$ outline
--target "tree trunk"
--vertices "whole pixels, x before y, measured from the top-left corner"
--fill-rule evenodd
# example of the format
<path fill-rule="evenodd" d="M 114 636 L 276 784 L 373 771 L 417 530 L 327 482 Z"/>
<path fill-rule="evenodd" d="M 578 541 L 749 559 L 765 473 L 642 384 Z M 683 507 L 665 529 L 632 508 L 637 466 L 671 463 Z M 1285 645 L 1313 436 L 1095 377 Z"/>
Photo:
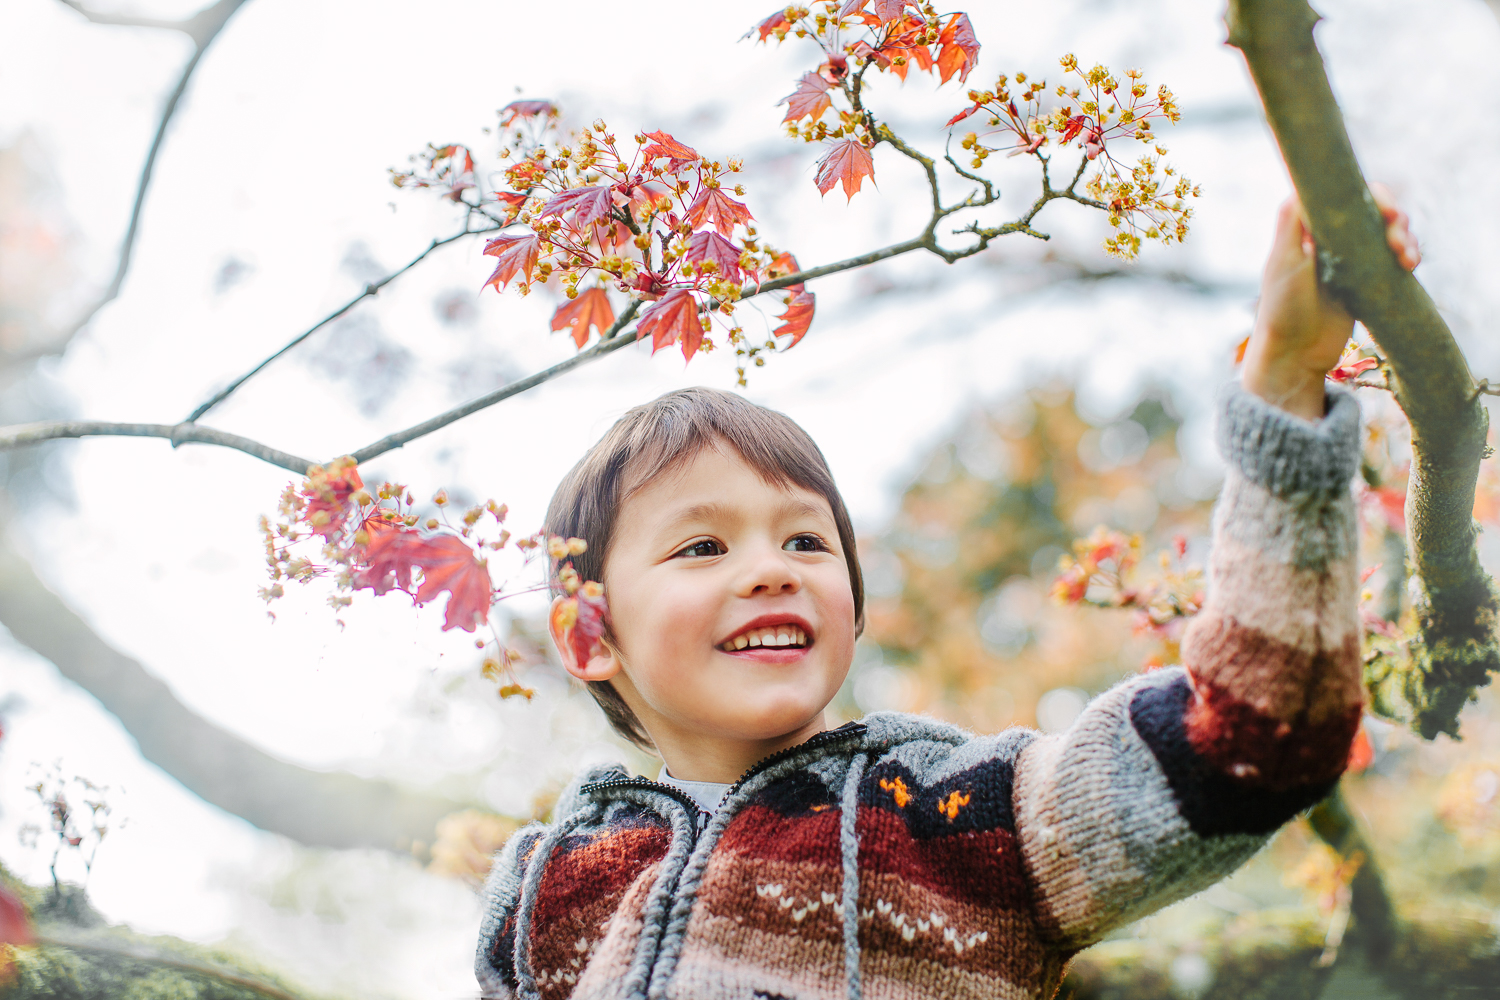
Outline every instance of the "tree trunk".
<path fill-rule="evenodd" d="M 1406 509 L 1418 631 L 1409 663 L 1396 677 L 1400 691 L 1376 691 L 1378 708 L 1393 704 L 1381 699 L 1398 696 L 1416 727 L 1428 739 L 1443 731 L 1457 736 L 1459 711 L 1500 665 L 1495 630 L 1500 610 L 1493 584 L 1479 563 L 1472 514 L 1479 462 L 1486 455 L 1487 413 L 1459 348 L 1427 292 L 1399 263 L 1385 242 L 1383 223 L 1359 168 L 1312 34 L 1319 15 L 1303 0 L 1229 0 L 1229 43 L 1242 50 L 1318 244 L 1320 279 L 1368 329 L 1386 358 L 1389 382 L 1412 427 L 1413 460 Z"/>

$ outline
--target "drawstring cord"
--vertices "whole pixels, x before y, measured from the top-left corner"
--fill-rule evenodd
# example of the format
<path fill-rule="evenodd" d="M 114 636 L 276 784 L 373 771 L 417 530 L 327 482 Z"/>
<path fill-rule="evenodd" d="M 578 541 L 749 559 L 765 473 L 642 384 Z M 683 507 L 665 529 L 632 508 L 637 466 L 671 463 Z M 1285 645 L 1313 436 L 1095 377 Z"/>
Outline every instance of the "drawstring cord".
<path fill-rule="evenodd" d="M 860 975 L 860 950 L 858 938 L 859 889 L 857 814 L 859 785 L 868 762 L 868 754 L 858 753 L 851 759 L 842 794 L 840 824 L 840 843 L 843 881 L 842 888 L 842 908 L 847 1000 L 862 1000 L 862 990 Z"/>

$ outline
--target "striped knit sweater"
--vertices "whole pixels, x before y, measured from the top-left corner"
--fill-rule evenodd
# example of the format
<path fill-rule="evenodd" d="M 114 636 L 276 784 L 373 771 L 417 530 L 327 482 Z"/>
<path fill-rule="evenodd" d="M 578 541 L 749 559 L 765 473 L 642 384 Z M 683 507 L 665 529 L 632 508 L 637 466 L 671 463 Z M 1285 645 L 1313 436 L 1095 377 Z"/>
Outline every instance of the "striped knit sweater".
<path fill-rule="evenodd" d="M 1094 700 L 1067 731 L 1047 736 L 1019 728 L 984 737 L 911 714 L 877 713 L 765 760 L 736 783 L 706 826 L 694 804 L 675 789 L 604 766 L 582 776 L 558 801 L 555 823 L 524 828 L 503 848 L 487 884 L 476 970 L 486 997 L 704 1000 L 832 1000 L 836 998 L 1039 998 L 1053 995 L 1069 957 L 1107 932 L 1208 886 L 1246 861 L 1283 822 L 1326 795 L 1342 771 L 1361 710 L 1354 512 L 1349 487 L 1358 459 L 1358 407 L 1348 392 L 1330 389 L 1327 416 L 1316 424 L 1297 419 L 1236 388 L 1225 393 L 1218 434 L 1229 472 L 1215 515 L 1209 600 L 1182 643 L 1184 666 L 1134 676 Z"/>

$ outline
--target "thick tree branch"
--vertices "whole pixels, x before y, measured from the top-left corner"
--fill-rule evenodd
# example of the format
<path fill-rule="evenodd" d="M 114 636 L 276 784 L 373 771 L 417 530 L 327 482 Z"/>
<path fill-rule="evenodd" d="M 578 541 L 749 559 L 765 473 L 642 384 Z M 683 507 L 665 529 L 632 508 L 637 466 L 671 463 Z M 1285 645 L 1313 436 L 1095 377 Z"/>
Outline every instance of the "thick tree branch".
<path fill-rule="evenodd" d="M 1412 425 L 1413 464 L 1406 507 L 1412 569 L 1418 584 L 1419 641 L 1401 691 L 1423 736 L 1457 732 L 1457 714 L 1500 663 L 1495 634 L 1498 609 L 1494 588 L 1478 559 L 1472 513 L 1479 462 L 1486 452 L 1487 416 L 1462 353 L 1426 291 L 1399 263 L 1385 242 L 1383 223 L 1358 166 L 1312 34 L 1319 15 L 1303 0 L 1228 0 L 1229 42 L 1242 50 L 1317 240 L 1322 281 L 1368 329 L 1388 359 L 1391 387 Z"/>
<path fill-rule="evenodd" d="M 383 288 L 419 264 L 434 250 L 468 236 L 495 231 L 502 227 L 496 226 L 472 230 L 467 225 L 464 230 L 449 237 L 433 240 L 428 247 L 406 264 L 378 281 L 367 284 L 359 294 L 299 334 L 198 406 L 187 418 L 186 423 L 190 424 L 198 420 L 262 370 L 323 327 L 344 315 L 365 298 L 375 296 Z"/>
<path fill-rule="evenodd" d="M 406 850 L 414 839 L 431 842 L 438 819 L 466 807 L 463 803 L 346 773 L 313 771 L 275 758 L 204 720 L 181 703 L 167 686 L 132 659 L 112 648 L 38 579 L 31 567 L 0 538 L 0 621 L 17 640 L 57 666 L 61 674 L 92 694 L 135 737 L 142 755 L 201 798 L 262 828 L 312 846 L 340 848 L 361 847 Z"/>
<path fill-rule="evenodd" d="M 0 428 L 0 452 L 51 440 L 97 436 L 153 437 L 170 440 L 174 447 L 186 443 L 210 444 L 235 449 L 300 475 L 305 475 L 312 462 L 235 434 L 187 423 L 178 425 L 86 421 L 52 421 Z"/>
<path fill-rule="evenodd" d="M 192 76 L 208 46 L 222 29 L 229 18 L 247 0 L 219 0 L 190 18 L 172 21 L 95 12 L 72 0 L 59 0 L 94 23 L 170 29 L 185 32 L 194 42 L 194 51 L 182 71 L 164 106 L 138 182 L 130 217 L 121 247 L 115 272 L 104 292 L 65 331 L 64 341 L 69 339 L 92 320 L 103 307 L 118 297 L 131 263 L 144 203 L 156 162 L 169 125 Z"/>

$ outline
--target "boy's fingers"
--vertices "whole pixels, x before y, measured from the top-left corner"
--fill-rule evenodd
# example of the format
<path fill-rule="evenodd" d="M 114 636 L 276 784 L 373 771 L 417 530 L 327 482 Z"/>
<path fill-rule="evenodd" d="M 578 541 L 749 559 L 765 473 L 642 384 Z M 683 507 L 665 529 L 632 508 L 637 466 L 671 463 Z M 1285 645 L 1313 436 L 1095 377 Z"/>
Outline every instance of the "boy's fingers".
<path fill-rule="evenodd" d="M 1410 218 L 1398 205 L 1393 194 L 1386 185 L 1374 181 L 1368 187 L 1386 225 L 1386 237 L 1388 244 L 1406 270 L 1412 270 L 1421 263 L 1421 256 L 1417 241 L 1410 231 Z"/>

